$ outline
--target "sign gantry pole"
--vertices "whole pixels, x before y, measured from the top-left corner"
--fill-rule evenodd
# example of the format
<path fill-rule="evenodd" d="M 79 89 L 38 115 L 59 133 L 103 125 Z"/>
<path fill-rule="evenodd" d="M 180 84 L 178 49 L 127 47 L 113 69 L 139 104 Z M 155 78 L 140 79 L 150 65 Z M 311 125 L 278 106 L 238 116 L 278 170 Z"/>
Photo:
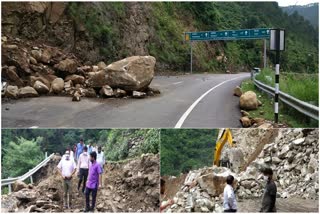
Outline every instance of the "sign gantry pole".
<path fill-rule="evenodd" d="M 279 89 L 280 69 L 280 51 L 283 51 L 285 48 L 285 31 L 281 29 L 272 29 L 270 33 L 270 50 L 275 51 L 276 51 L 275 66 L 275 87 L 274 106 L 274 122 L 278 124 L 279 116 L 279 94 L 280 90 Z"/>

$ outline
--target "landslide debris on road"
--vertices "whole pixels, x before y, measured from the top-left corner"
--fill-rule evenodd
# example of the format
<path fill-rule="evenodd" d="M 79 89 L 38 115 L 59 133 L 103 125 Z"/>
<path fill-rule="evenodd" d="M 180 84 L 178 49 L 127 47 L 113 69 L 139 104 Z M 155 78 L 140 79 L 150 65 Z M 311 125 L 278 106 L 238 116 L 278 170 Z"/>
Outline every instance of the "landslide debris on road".
<path fill-rule="evenodd" d="M 231 169 L 223 167 L 208 167 L 191 171 L 186 176 L 186 178 L 173 198 L 175 203 L 166 209 L 165 212 L 223 212 L 222 202 L 223 192 L 226 177 L 230 174 L 234 176 L 236 180 L 236 193 L 238 200 L 242 203 L 241 207 L 246 207 L 244 204 L 247 199 L 261 202 L 265 183 L 259 170 L 267 166 L 271 167 L 274 172 L 274 177 L 278 190 L 277 199 L 290 201 L 290 198 L 300 198 L 302 200 L 314 201 L 314 207 L 310 208 L 312 210 L 318 206 L 319 190 L 319 174 L 318 160 L 319 146 L 318 139 L 319 133 L 319 129 L 271 129 L 267 130 L 261 129 L 233 129 L 232 132 L 237 146 L 228 150 L 226 146 L 222 153 L 222 158 L 228 156 L 232 165 Z M 166 189 L 171 187 L 166 185 Z M 293 207 L 291 212 L 295 211 Z"/>
<path fill-rule="evenodd" d="M 9 83 L 4 88 L 2 96 L 13 99 L 29 97 L 35 97 L 43 95 L 57 95 L 72 96 L 74 101 L 80 101 L 82 97 L 101 97 L 105 98 L 114 97 L 127 97 L 142 98 L 148 96 L 153 96 L 160 93 L 159 90 L 149 87 L 154 75 L 154 69 L 156 61 L 154 57 L 150 56 L 137 56 L 129 57 L 113 63 L 107 66 L 102 62 L 92 66 L 82 64 L 80 60 L 74 54 L 66 52 L 56 47 L 52 47 L 44 44 L 33 44 L 33 42 L 19 40 L 7 37 L 3 37 L 5 42 L 2 42 L 2 81 Z"/>
<path fill-rule="evenodd" d="M 103 175 L 104 187 L 98 190 L 97 198 L 96 211 L 101 212 L 158 212 L 159 208 L 159 155 L 148 154 L 144 154 L 140 157 L 116 163 L 107 163 L 105 167 L 105 172 Z M 41 181 L 34 185 L 27 185 L 20 182 L 15 185 L 17 191 L 7 195 L 2 195 L 1 202 L 1 212 L 83 212 L 85 204 L 85 199 L 83 195 L 77 191 L 77 185 L 78 179 L 76 176 L 73 181 L 73 186 L 72 209 L 63 210 L 63 188 L 62 181 L 58 175 L 56 169 L 52 170 L 52 166 L 56 167 L 61 157 L 57 155 L 47 166 L 43 168 Z"/>

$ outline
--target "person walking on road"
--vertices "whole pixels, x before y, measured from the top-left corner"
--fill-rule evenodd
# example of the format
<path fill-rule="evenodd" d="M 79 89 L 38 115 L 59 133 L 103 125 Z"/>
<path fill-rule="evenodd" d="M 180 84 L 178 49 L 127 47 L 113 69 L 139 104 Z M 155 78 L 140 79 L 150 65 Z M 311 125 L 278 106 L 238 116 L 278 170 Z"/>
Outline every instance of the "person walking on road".
<path fill-rule="evenodd" d="M 231 175 L 229 175 L 226 180 L 227 184 L 224 189 L 223 198 L 223 204 L 224 212 L 237 212 L 237 203 L 236 198 L 234 192 L 233 186 L 232 186 L 234 181 L 234 177 Z"/>
<path fill-rule="evenodd" d="M 100 146 L 98 147 L 97 160 L 98 164 L 102 167 L 101 168 L 102 173 L 100 175 L 100 187 L 103 187 L 103 183 L 102 174 L 104 172 L 104 168 L 105 162 L 104 152 L 102 151 L 102 147 Z"/>
<path fill-rule="evenodd" d="M 262 201 L 262 206 L 260 212 L 276 212 L 276 202 L 277 188 L 275 183 L 273 179 L 273 170 L 270 168 L 266 168 L 262 170 L 263 176 L 263 177 L 266 182 L 266 184 Z"/>
<path fill-rule="evenodd" d="M 87 151 L 89 149 L 85 146 L 84 145 L 83 151 L 84 152 L 80 154 L 77 166 L 79 178 L 78 187 L 78 193 L 80 190 L 80 188 L 83 180 L 83 185 L 81 193 L 82 191 L 83 195 L 85 192 L 85 188 L 88 175 L 90 159 L 89 160 L 89 155 Z"/>
<path fill-rule="evenodd" d="M 84 146 L 85 146 L 82 138 L 80 138 L 80 142 L 77 144 L 76 155 L 76 160 L 78 161 L 80 155 L 83 151 Z"/>
<path fill-rule="evenodd" d="M 76 171 L 76 167 L 75 163 L 70 157 L 70 152 L 68 149 L 65 154 L 61 159 L 57 167 L 59 172 L 63 179 L 64 193 L 64 208 L 71 208 L 72 196 L 72 178 L 74 174 Z M 69 197 L 69 201 L 68 199 Z"/>
<path fill-rule="evenodd" d="M 96 200 L 97 193 L 99 185 L 99 175 L 103 172 L 101 171 L 101 167 L 97 162 L 97 154 L 96 152 L 92 152 L 91 154 L 90 152 L 90 161 L 91 163 L 89 167 L 89 174 L 86 186 L 85 194 L 86 198 L 86 205 L 85 212 L 94 211 Z M 92 194 L 92 204 L 90 208 L 90 205 L 90 194 Z"/>

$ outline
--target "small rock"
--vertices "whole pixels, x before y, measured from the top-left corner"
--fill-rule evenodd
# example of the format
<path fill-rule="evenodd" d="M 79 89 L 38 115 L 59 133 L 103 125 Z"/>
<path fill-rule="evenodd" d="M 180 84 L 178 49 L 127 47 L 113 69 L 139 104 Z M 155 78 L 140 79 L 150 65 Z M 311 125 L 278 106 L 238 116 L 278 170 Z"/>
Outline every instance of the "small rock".
<path fill-rule="evenodd" d="M 106 85 L 102 87 L 99 93 L 101 93 L 99 94 L 105 97 L 110 97 L 114 95 L 113 90 L 110 86 Z"/>
<path fill-rule="evenodd" d="M 251 125 L 251 121 L 246 115 L 245 117 L 241 117 L 240 121 L 243 127 L 250 127 Z"/>
<path fill-rule="evenodd" d="M 100 71 L 101 70 L 102 70 L 106 68 L 108 66 L 102 61 L 97 64 L 97 65 Z"/>
<path fill-rule="evenodd" d="M 119 97 L 123 97 L 127 95 L 126 91 L 125 91 L 121 89 L 117 88 L 118 89 L 114 90 L 114 96 L 118 98 Z"/>
<path fill-rule="evenodd" d="M 242 110 L 240 111 L 242 115 L 242 116 L 246 116 L 249 117 L 251 115 L 246 111 Z"/>
<path fill-rule="evenodd" d="M 75 73 L 77 69 L 77 62 L 75 60 L 71 59 L 66 59 L 64 60 L 59 62 L 58 64 L 54 65 L 54 68 L 58 69 L 58 70 L 67 72 L 71 73 Z"/>
<path fill-rule="evenodd" d="M 72 101 L 74 101 L 79 102 L 81 99 L 81 94 L 77 91 L 76 91 L 73 96 Z"/>
<path fill-rule="evenodd" d="M 240 97 L 242 95 L 242 91 L 240 87 L 238 86 L 234 89 L 234 93 L 232 93 L 236 96 Z"/>
<path fill-rule="evenodd" d="M 142 98 L 146 97 L 146 93 L 143 92 L 133 91 L 133 97 L 136 98 Z"/>
<path fill-rule="evenodd" d="M 64 88 L 64 80 L 61 78 L 56 78 L 56 80 L 55 78 L 51 84 L 51 90 L 52 92 L 57 94 L 61 93 Z"/>
<path fill-rule="evenodd" d="M 42 82 L 37 80 L 34 85 L 33 88 L 40 94 L 47 94 L 49 92 L 49 88 L 43 83 Z"/>
<path fill-rule="evenodd" d="M 11 98 L 15 99 L 18 98 L 18 94 L 19 90 L 17 86 L 13 86 L 9 85 L 10 86 L 7 86 L 5 93 L 5 97 Z"/>
<path fill-rule="evenodd" d="M 19 97 L 24 98 L 31 97 L 35 97 L 39 96 L 37 91 L 32 87 L 28 86 L 22 88 L 20 88 L 18 93 L 19 95 Z"/>

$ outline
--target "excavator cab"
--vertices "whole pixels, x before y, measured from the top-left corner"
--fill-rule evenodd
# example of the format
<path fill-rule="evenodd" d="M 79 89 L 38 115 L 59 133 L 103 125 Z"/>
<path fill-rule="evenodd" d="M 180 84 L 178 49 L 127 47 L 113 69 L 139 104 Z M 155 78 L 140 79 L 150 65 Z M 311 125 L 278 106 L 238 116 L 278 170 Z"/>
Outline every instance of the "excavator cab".
<path fill-rule="evenodd" d="M 232 134 L 230 130 L 231 129 L 224 129 L 221 134 L 218 135 L 218 139 L 215 146 L 214 156 L 214 160 L 213 165 L 218 166 L 222 166 L 230 168 L 231 166 L 231 164 L 228 158 L 224 159 L 221 160 L 221 153 L 224 146 L 227 142 L 228 142 L 231 147 L 235 146 L 235 141 L 233 141 Z"/>

